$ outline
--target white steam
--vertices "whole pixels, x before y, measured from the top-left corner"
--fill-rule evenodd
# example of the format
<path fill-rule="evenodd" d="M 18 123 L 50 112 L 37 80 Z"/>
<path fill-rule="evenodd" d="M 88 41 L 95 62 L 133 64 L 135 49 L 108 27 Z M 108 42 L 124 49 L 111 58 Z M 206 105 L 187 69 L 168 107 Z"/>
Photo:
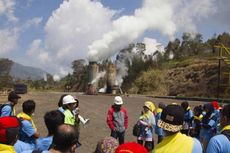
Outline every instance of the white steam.
<path fill-rule="evenodd" d="M 105 76 L 106 73 L 107 72 L 103 71 L 99 73 L 98 74 L 94 80 L 92 80 L 91 84 L 97 83 L 99 79 Z"/>
<path fill-rule="evenodd" d="M 122 49 L 129 44 L 133 42 L 137 39 L 143 35 L 143 33 L 149 30 L 156 30 L 160 32 L 164 35 L 167 35 L 170 39 L 174 38 L 174 34 L 181 28 L 190 32 L 196 32 L 196 27 L 194 23 L 194 19 L 200 19 L 209 15 L 213 12 L 214 4 L 214 0 L 193 0 L 189 1 L 185 0 L 163 0 L 144 0 L 141 8 L 135 10 L 134 15 L 130 16 L 123 16 L 113 21 L 112 26 L 112 30 L 104 34 L 101 39 L 95 41 L 88 47 L 89 49 L 88 57 L 89 61 L 99 61 L 110 57 Z"/>

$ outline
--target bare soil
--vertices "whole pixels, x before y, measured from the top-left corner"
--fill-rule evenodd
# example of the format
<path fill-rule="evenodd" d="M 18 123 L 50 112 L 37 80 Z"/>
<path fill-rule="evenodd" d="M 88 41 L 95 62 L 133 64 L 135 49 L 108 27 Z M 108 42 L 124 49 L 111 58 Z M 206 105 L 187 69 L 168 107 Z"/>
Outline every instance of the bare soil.
<path fill-rule="evenodd" d="M 80 114 L 86 118 L 90 118 L 90 122 L 86 125 L 81 125 L 80 129 L 80 141 L 83 145 L 75 152 L 82 153 L 92 153 L 95 149 L 97 142 L 102 138 L 110 135 L 110 131 L 106 123 L 106 117 L 108 109 L 112 104 L 114 96 L 104 95 L 86 95 L 74 93 L 68 93 L 74 95 L 79 99 L 80 103 Z M 16 106 L 16 111 L 18 114 L 21 110 L 21 105 L 25 100 L 32 99 L 36 102 L 36 109 L 35 114 L 33 117 L 36 125 L 42 137 L 46 136 L 47 132 L 43 119 L 44 114 L 48 111 L 57 109 L 58 108 L 57 104 L 59 99 L 63 92 L 31 92 L 20 96 L 22 97 L 19 102 Z M 157 107 L 159 102 L 163 102 L 166 104 L 176 102 L 180 103 L 180 101 L 171 100 L 167 99 L 156 99 L 144 96 L 136 95 L 128 96 L 123 96 L 124 106 L 128 111 L 129 119 L 129 127 L 126 133 L 126 141 L 136 141 L 136 138 L 132 134 L 132 128 L 139 116 L 143 105 L 146 100 L 150 100 L 154 102 Z M 7 96 L 0 96 L 0 101 L 1 103 L 7 100 Z M 194 102 L 190 102 L 191 106 L 202 104 L 201 102 Z"/>

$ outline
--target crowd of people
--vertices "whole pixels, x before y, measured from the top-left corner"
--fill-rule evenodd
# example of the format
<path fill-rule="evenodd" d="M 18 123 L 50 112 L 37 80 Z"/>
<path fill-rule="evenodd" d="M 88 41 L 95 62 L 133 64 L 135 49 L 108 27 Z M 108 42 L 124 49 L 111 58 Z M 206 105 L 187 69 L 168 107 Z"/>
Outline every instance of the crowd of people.
<path fill-rule="evenodd" d="M 106 137 L 99 141 L 95 149 L 94 153 L 145 153 L 149 152 L 158 153 L 230 153 L 230 105 L 225 105 L 220 107 L 217 101 L 213 101 L 208 103 L 191 108 L 187 101 L 180 103 L 174 103 L 167 105 L 163 103 L 159 103 L 157 108 L 152 101 L 145 101 L 141 112 L 134 129 L 136 138 L 135 142 L 125 142 L 125 135 L 128 128 L 128 122 L 129 120 L 127 110 L 123 105 L 124 102 L 121 96 L 115 96 L 112 106 L 108 109 L 107 118 L 107 124 L 111 131 L 110 136 Z M 46 112 L 44 116 L 44 121 L 48 132 L 46 137 L 41 138 L 32 117 L 36 107 L 36 102 L 32 100 L 27 100 L 22 103 L 22 112 L 15 114 L 15 106 L 21 97 L 14 92 L 10 92 L 8 96 L 8 101 L 0 106 L 0 153 L 73 153 L 77 152 L 77 148 L 82 145 L 79 141 L 80 129 L 80 123 L 87 124 L 90 119 L 86 119 L 79 114 L 79 100 L 74 96 L 66 94 L 62 95 L 59 100 L 57 109 Z M 157 142 L 153 141 L 157 135 Z"/>

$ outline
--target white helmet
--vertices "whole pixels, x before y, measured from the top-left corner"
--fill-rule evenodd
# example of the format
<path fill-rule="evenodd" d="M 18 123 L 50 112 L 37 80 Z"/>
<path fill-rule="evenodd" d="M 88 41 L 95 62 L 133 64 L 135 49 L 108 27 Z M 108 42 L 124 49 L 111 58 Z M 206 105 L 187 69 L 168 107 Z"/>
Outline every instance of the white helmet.
<path fill-rule="evenodd" d="M 122 105 L 123 103 L 123 101 L 121 97 L 119 96 L 115 96 L 114 100 L 114 104 L 118 105 Z"/>
<path fill-rule="evenodd" d="M 66 95 L 63 99 L 63 105 L 67 104 L 76 103 L 77 102 L 74 97 L 70 95 Z"/>

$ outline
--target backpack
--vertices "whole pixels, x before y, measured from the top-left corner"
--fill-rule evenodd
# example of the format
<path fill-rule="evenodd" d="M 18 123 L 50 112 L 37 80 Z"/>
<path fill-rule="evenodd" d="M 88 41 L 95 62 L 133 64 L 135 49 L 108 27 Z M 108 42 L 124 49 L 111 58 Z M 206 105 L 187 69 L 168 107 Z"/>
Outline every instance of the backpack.
<path fill-rule="evenodd" d="M 2 111 L 3 107 L 7 106 L 7 105 L 11 107 L 11 111 L 10 114 L 11 114 L 13 110 L 12 105 L 8 104 L 4 103 L 6 104 L 0 104 L 0 118 L 2 114 Z"/>
<path fill-rule="evenodd" d="M 133 127 L 133 131 L 132 131 L 134 136 L 139 137 L 141 133 L 141 127 L 140 123 L 137 122 Z"/>
<path fill-rule="evenodd" d="M 229 132 L 225 131 L 224 131 L 220 133 L 224 135 L 228 138 L 229 142 L 230 140 L 230 136 Z M 228 129 L 228 131 L 229 131 L 229 130 Z"/>

